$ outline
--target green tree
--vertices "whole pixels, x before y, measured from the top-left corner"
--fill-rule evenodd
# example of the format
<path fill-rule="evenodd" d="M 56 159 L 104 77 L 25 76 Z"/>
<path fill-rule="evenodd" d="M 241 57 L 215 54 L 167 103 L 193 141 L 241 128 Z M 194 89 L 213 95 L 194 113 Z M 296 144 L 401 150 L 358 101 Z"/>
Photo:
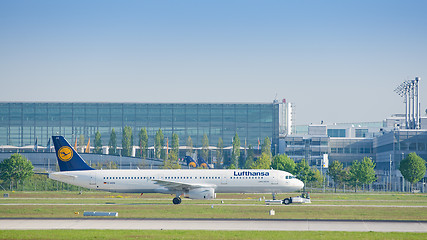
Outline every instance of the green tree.
<path fill-rule="evenodd" d="M 171 151 L 167 158 L 164 162 L 163 168 L 166 169 L 180 169 L 181 167 L 181 166 L 178 161 L 178 157 L 176 153 L 177 152 Z"/>
<path fill-rule="evenodd" d="M 0 179 L 6 182 L 10 182 L 10 189 L 13 190 L 13 184 L 15 183 L 17 188 L 18 183 L 32 176 L 33 174 L 33 166 L 31 162 L 27 160 L 24 156 L 18 153 L 16 153 L 11 155 L 11 157 L 3 160 L 0 164 Z"/>
<path fill-rule="evenodd" d="M 227 168 L 230 169 L 237 169 L 235 165 L 233 164 L 232 164 Z"/>
<path fill-rule="evenodd" d="M 253 148 L 251 144 L 249 144 L 247 152 L 247 155 L 244 166 L 245 169 L 250 169 L 254 163 L 254 160 L 255 156 Z"/>
<path fill-rule="evenodd" d="M 102 154 L 102 146 L 101 135 L 99 131 L 97 131 L 95 135 L 95 144 L 94 142 L 95 152 L 97 154 Z"/>
<path fill-rule="evenodd" d="M 111 161 L 107 163 L 106 162 L 106 167 L 108 167 L 108 169 L 118 169 L 118 166 L 116 162 Z"/>
<path fill-rule="evenodd" d="M 296 177 L 303 182 L 304 182 L 304 190 L 305 192 L 306 184 L 309 182 L 313 181 L 313 178 L 314 174 L 305 159 L 302 159 L 301 161 L 297 163 L 295 169 Z"/>
<path fill-rule="evenodd" d="M 315 184 L 313 185 L 316 187 L 322 187 L 323 185 L 324 179 L 324 175 L 316 168 L 311 168 L 311 170 L 313 173 L 311 182 Z"/>
<path fill-rule="evenodd" d="M 155 139 L 155 152 L 156 158 L 160 158 L 165 159 L 165 155 L 163 150 L 164 142 L 164 136 L 161 129 L 160 129 L 156 132 Z"/>
<path fill-rule="evenodd" d="M 148 137 L 147 130 L 145 128 L 141 128 L 141 129 L 138 136 L 139 136 L 139 143 L 140 151 L 139 155 L 141 158 L 145 158 L 147 157 L 148 145 Z"/>
<path fill-rule="evenodd" d="M 92 168 L 97 169 L 99 170 L 103 168 L 103 164 L 100 162 L 96 162 L 98 163 L 93 162 L 91 165 Z"/>
<path fill-rule="evenodd" d="M 109 155 L 117 155 L 117 139 L 116 134 L 114 129 L 113 127 L 110 135 L 109 146 Z"/>
<path fill-rule="evenodd" d="M 231 158 L 231 164 L 233 164 L 236 168 L 238 165 L 238 163 L 240 155 L 240 141 L 239 137 L 237 133 L 235 133 L 235 135 L 233 139 L 233 146 Z"/>
<path fill-rule="evenodd" d="M 132 128 L 130 126 L 126 126 L 123 128 L 122 141 L 122 156 L 131 156 L 132 152 L 133 142 Z"/>
<path fill-rule="evenodd" d="M 268 136 L 264 139 L 263 145 L 262 143 L 261 153 L 266 153 L 269 157 L 271 162 L 272 155 L 271 150 L 271 142 Z"/>
<path fill-rule="evenodd" d="M 361 185 L 369 184 L 376 180 L 375 172 L 374 167 L 375 169 L 375 165 L 370 158 L 366 157 L 361 161 L 360 162 L 357 160 L 353 161 L 348 171 L 347 182 L 352 186 L 355 188 L 355 192 L 357 191 L 357 187 Z"/>
<path fill-rule="evenodd" d="M 267 136 L 264 141 L 262 145 L 261 151 L 261 155 L 254 163 L 251 167 L 253 169 L 269 169 L 271 165 L 272 160 L 271 147 L 271 142 L 268 136 Z"/>
<path fill-rule="evenodd" d="M 172 144 L 171 142 L 172 148 L 170 152 L 167 156 L 167 159 L 164 160 L 163 167 L 165 169 L 177 169 L 181 168 L 181 167 L 178 160 L 179 148 L 179 136 L 175 133 L 173 133 L 172 136 Z"/>
<path fill-rule="evenodd" d="M 203 135 L 202 144 L 202 150 L 201 154 L 203 158 L 207 161 L 208 161 L 209 151 L 209 139 L 207 135 L 205 134 Z"/>
<path fill-rule="evenodd" d="M 375 163 L 373 163 L 372 159 L 371 159 L 367 157 L 363 157 L 365 158 L 361 161 L 360 168 L 360 182 L 364 185 L 368 185 L 377 180 L 377 179 L 375 171 Z"/>
<path fill-rule="evenodd" d="M 179 138 L 178 134 L 174 133 L 172 135 L 172 148 L 171 153 L 175 154 L 177 159 L 178 159 L 179 153 Z"/>
<path fill-rule="evenodd" d="M 341 162 L 337 161 L 333 161 L 329 166 L 327 171 L 328 175 L 332 178 L 334 182 L 335 191 L 336 193 L 337 185 L 338 185 L 344 182 L 345 174 L 345 170 L 343 169 L 343 165 Z"/>
<path fill-rule="evenodd" d="M 251 168 L 254 169 L 269 169 L 271 165 L 271 162 L 270 157 L 267 152 L 263 152 L 259 158 L 252 164 Z"/>
<path fill-rule="evenodd" d="M 187 156 L 191 156 L 193 153 L 193 142 L 191 136 L 188 136 L 186 143 L 187 149 L 186 154 Z"/>
<path fill-rule="evenodd" d="M 223 158 L 224 154 L 223 156 L 224 146 L 223 141 L 221 137 L 219 137 L 217 147 L 217 154 L 216 152 L 217 163 L 220 164 L 223 162 Z"/>
<path fill-rule="evenodd" d="M 414 153 L 409 153 L 400 163 L 399 169 L 401 173 L 407 181 L 411 183 L 411 189 L 413 185 L 415 183 L 416 183 L 421 180 L 424 176 L 426 172 L 426 161 L 413 152 Z"/>
<path fill-rule="evenodd" d="M 357 186 L 359 186 L 361 182 L 361 164 L 358 160 L 354 160 L 351 165 L 348 172 L 348 177 L 347 182 L 352 186 L 355 188 L 355 193 L 357 190 Z"/>
<path fill-rule="evenodd" d="M 294 175 L 295 175 L 295 173 L 296 163 L 285 154 L 280 154 L 273 157 L 273 162 L 272 160 L 271 166 L 273 169 L 282 170 L 290 173 Z"/>
<path fill-rule="evenodd" d="M 78 143 L 79 145 L 79 149 L 83 149 L 85 145 L 84 140 L 84 135 L 82 134 L 80 134 Z"/>

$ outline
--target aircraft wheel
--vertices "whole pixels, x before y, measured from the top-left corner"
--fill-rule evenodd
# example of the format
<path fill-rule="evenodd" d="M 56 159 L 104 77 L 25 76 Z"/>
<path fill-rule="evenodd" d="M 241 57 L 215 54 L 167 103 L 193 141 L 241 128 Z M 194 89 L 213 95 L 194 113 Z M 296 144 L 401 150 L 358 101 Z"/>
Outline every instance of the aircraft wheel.
<path fill-rule="evenodd" d="M 173 204 L 176 204 L 174 205 L 179 204 L 180 204 L 182 200 L 180 199 L 182 198 L 176 197 L 173 199 Z"/>
<path fill-rule="evenodd" d="M 286 197 L 283 201 L 283 204 L 288 205 L 293 202 L 290 200 L 292 199 L 287 198 Z"/>

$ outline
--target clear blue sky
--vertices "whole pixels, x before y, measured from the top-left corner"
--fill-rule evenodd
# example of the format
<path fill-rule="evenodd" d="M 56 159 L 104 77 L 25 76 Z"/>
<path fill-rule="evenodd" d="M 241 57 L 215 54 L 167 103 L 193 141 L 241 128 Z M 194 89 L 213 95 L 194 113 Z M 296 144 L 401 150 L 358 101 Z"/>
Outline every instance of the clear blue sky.
<path fill-rule="evenodd" d="M 426 109 L 427 93 L 427 1 L 296 1 L 235 1 L 231 0 L 201 1 L 105 1 L 41 1 L 1 0 L 0 8 L 0 101 L 175 102 L 272 102 L 276 95 L 296 104 L 296 124 L 327 122 L 380 121 L 392 114 L 405 112 L 403 101 L 393 90 L 403 81 L 419 76 L 421 80 L 422 115 Z"/>

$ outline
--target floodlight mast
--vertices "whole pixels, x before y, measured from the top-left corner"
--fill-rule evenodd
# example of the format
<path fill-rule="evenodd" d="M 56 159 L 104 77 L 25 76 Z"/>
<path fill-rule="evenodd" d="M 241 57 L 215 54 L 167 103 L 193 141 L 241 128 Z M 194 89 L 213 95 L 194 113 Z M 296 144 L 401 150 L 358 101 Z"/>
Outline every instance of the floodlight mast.
<path fill-rule="evenodd" d="M 415 85 L 415 90 L 414 88 L 416 100 L 415 102 L 416 106 L 416 113 L 415 120 L 416 118 L 415 127 L 416 129 L 420 129 L 421 127 L 421 114 L 420 109 L 421 109 L 419 97 L 419 77 L 415 77 L 414 83 Z"/>
<path fill-rule="evenodd" d="M 406 129 L 420 129 L 420 112 L 419 89 L 419 82 L 420 78 L 417 77 L 413 80 L 409 80 L 405 81 L 398 86 L 395 91 L 399 96 L 404 97 L 405 109 L 405 123 Z"/>

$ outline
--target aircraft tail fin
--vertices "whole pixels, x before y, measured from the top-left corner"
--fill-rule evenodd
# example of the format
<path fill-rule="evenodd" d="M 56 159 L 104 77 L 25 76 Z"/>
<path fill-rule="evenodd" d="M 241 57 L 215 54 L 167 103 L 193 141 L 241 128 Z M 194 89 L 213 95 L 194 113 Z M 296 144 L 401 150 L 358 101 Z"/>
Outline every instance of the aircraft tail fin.
<path fill-rule="evenodd" d="M 191 157 L 189 156 L 185 156 L 185 160 L 186 160 L 188 166 L 191 167 L 195 168 L 199 166 L 198 165 L 196 161 Z"/>
<path fill-rule="evenodd" d="M 211 169 L 211 168 L 203 158 L 204 157 L 199 156 L 198 159 L 199 165 L 204 168 L 207 168 Z"/>
<path fill-rule="evenodd" d="M 67 171 L 90 170 L 95 170 L 86 164 L 86 163 L 81 157 L 70 145 L 66 139 L 62 136 L 52 136 L 52 138 L 54 145 L 57 158 L 60 170 L 61 171 Z"/>

